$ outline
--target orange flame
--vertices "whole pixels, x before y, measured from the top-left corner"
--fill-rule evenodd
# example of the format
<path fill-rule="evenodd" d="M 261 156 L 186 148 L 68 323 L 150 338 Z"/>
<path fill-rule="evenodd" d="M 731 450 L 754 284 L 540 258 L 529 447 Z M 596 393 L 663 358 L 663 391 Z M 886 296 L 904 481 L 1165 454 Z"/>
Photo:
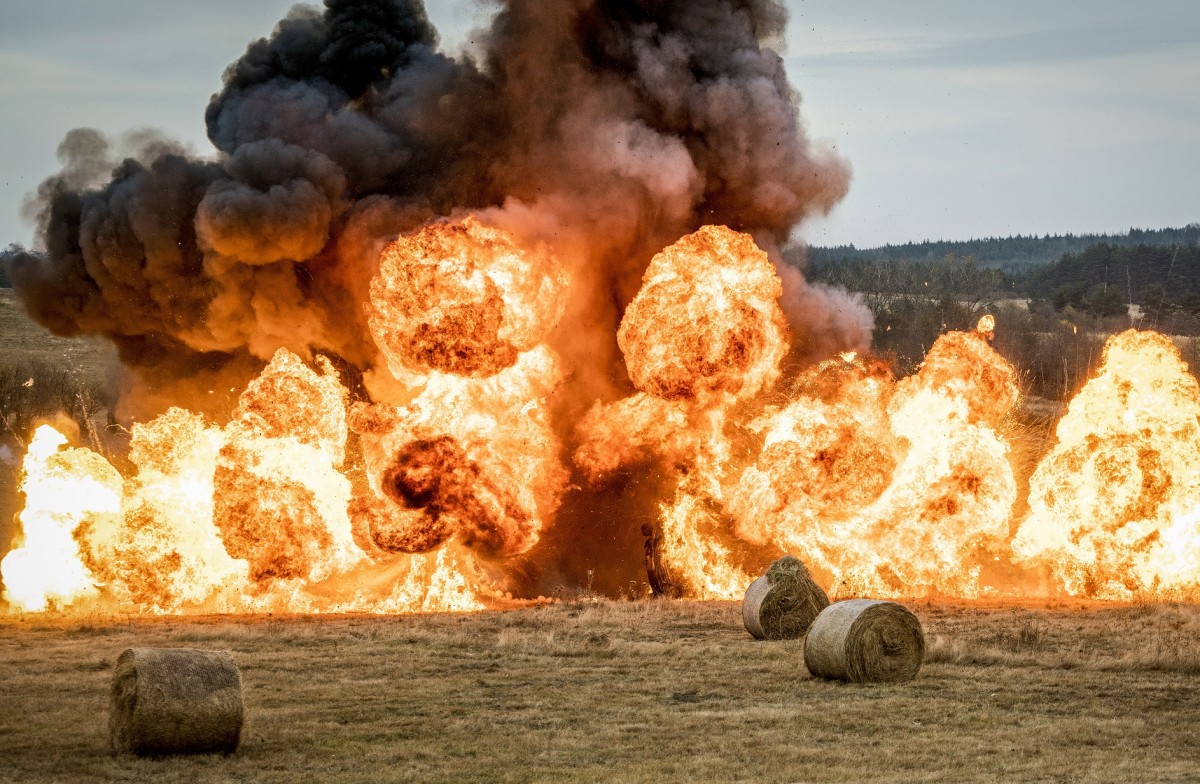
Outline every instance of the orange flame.
<path fill-rule="evenodd" d="M 708 405 L 720 404 L 722 396 L 735 399 L 753 395 L 778 378 L 780 361 L 787 347 L 783 314 L 778 304 L 783 286 L 769 259 L 748 235 L 717 226 L 706 226 L 656 255 L 645 272 L 642 287 L 625 311 L 617 336 L 633 385 L 656 397 Z"/>
<path fill-rule="evenodd" d="M 746 235 L 720 226 L 707 226 L 685 237 L 655 256 L 644 274 L 642 287 L 624 312 L 617 337 L 632 381 L 642 392 L 615 403 L 594 406 L 579 426 L 581 444 L 574 454 L 576 463 L 594 483 L 621 466 L 652 455 L 670 463 L 683 477 L 673 501 L 660 507 L 658 553 L 679 589 L 700 598 L 734 598 L 744 591 L 750 579 L 731 559 L 730 547 L 720 541 L 733 531 L 723 507 L 723 477 L 732 453 L 726 429 L 729 409 L 739 400 L 750 398 L 776 381 L 787 345 L 783 313 L 778 304 L 783 285 L 766 254 Z"/>
<path fill-rule="evenodd" d="M 1200 582 L 1200 388 L 1169 339 L 1155 332 L 1129 330 L 1108 340 L 1098 372 L 1075 397 L 1057 427 L 1057 444 L 1036 469 L 1030 484 L 1030 515 L 1024 520 L 1013 543 L 1014 552 L 1028 560 L 1048 563 L 1067 593 L 1106 598 L 1127 598 L 1139 592 L 1195 589 Z"/>
<path fill-rule="evenodd" d="M 544 247 L 520 248 L 512 236 L 470 217 L 458 223 L 435 223 L 408 237 L 399 238 L 384 249 L 378 272 L 371 282 L 368 312 L 371 331 L 394 376 L 402 381 L 416 374 L 438 372 L 474 378 L 491 376 L 515 364 L 520 353 L 535 348 L 559 319 L 566 280 L 556 260 Z"/>
<path fill-rule="evenodd" d="M 950 332 L 937 340 L 917 374 L 896 384 L 885 368 L 860 361 L 833 360 L 817 367 L 799 379 L 797 397 L 784 408 L 769 412 L 751 426 L 765 437 L 757 462 L 743 473 L 731 504 L 742 537 L 761 544 L 775 542 L 798 554 L 839 593 L 871 592 L 882 595 L 921 594 L 933 591 L 968 597 L 979 595 L 982 551 L 989 543 L 1004 539 L 1017 488 L 1007 459 L 1008 447 L 993 429 L 1016 401 L 1015 372 L 988 345 L 980 333 Z"/>
<path fill-rule="evenodd" d="M 0 575 L 4 580 L 6 600 L 15 607 L 28 611 L 42 611 L 52 606 L 65 607 L 82 598 L 94 594 L 95 579 L 81 560 L 79 546 L 74 537 L 76 530 L 93 516 L 114 514 L 119 511 L 122 479 L 107 461 L 89 450 L 64 449 L 67 439 L 47 424 L 37 429 L 27 451 L 22 470 L 21 490 L 26 495 L 26 504 L 20 515 L 19 545 L 5 556 L 0 565 Z"/>
<path fill-rule="evenodd" d="M 1028 517 L 1015 526 L 1017 487 L 1003 425 L 1019 398 L 1015 370 L 990 347 L 996 320 L 985 314 L 972 331 L 943 333 L 914 375 L 897 380 L 882 361 L 847 351 L 783 377 L 788 338 L 780 302 L 782 283 L 768 257 L 748 235 L 712 225 L 685 237 L 653 257 L 615 335 L 632 384 L 625 397 L 595 403 L 581 417 L 557 398 L 569 377 L 551 341 L 573 282 L 553 253 L 472 218 L 432 224 L 387 246 L 369 288 L 368 319 L 381 357 L 365 380 L 374 402 L 353 401 L 333 362 L 280 350 L 242 393 L 223 427 L 179 407 L 131 429 L 128 477 L 89 449 L 64 449 L 66 439 L 48 427 L 36 431 L 25 458 L 21 483 L 26 499 L 17 546 L 0 563 L 7 604 L 23 612 L 110 606 L 152 613 L 199 611 L 472 611 L 504 593 L 504 564 L 533 561 L 569 493 L 619 494 L 622 475 L 653 469 L 648 581 L 663 591 L 700 598 L 738 598 L 767 560 L 787 551 L 800 556 L 833 594 L 979 596 L 989 593 L 986 566 L 1015 558 L 1028 590 L 1050 573 L 1058 589 L 1078 595 L 1125 599 L 1142 591 L 1192 595 L 1200 581 L 1200 389 L 1167 337 L 1133 330 L 1110 340 L 1102 364 L 1058 425 L 1058 443 L 1032 474 Z M 564 431 L 580 484 L 572 488 L 562 459 Z"/>

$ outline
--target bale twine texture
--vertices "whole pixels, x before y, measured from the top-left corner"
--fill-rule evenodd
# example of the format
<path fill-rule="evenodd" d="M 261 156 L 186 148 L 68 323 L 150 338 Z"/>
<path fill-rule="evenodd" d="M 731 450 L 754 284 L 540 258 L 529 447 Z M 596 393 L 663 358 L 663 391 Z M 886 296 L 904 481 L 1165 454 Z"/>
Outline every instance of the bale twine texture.
<path fill-rule="evenodd" d="M 110 739 L 113 752 L 145 755 L 232 752 L 238 747 L 243 719 L 242 687 L 240 673 L 229 652 L 182 649 L 132 648 L 124 651 L 118 659 L 112 678 L 109 721 Z"/>
<path fill-rule="evenodd" d="M 824 609 L 813 623 L 806 638 L 804 649 L 806 667 L 814 676 L 853 682 L 894 682 L 910 680 L 916 676 L 922 663 L 925 647 L 923 632 L 918 618 L 906 608 L 893 602 L 864 599 L 855 599 L 833 603 Z"/>
<path fill-rule="evenodd" d="M 823 589 L 815 583 L 804 564 L 794 556 L 785 556 L 773 563 L 764 576 L 757 578 L 748 588 L 743 604 L 743 621 L 748 632 L 757 639 L 779 640 L 784 639 L 797 639 L 803 636 L 819 613 L 829 605 L 829 600 Z"/>

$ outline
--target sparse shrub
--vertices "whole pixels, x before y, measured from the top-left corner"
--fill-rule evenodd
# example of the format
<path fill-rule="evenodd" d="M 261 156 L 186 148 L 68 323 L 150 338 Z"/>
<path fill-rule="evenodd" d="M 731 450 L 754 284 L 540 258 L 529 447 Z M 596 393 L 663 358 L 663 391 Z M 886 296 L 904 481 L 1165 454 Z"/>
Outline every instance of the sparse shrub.
<path fill-rule="evenodd" d="M 99 449 L 98 437 L 92 431 L 92 419 L 112 406 L 109 396 L 100 383 L 83 379 L 76 374 L 39 361 L 19 361 L 12 364 L 0 365 L 0 436 L 24 444 L 38 420 L 61 414 L 78 426 L 80 437 L 91 442 L 91 447 Z"/>

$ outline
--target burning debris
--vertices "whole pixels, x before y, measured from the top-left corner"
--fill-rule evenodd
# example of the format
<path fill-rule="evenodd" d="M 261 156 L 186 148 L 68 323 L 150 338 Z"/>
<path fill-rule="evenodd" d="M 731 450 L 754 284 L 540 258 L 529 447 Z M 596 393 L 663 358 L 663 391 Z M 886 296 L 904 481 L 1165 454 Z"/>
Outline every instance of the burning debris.
<path fill-rule="evenodd" d="M 941 336 L 916 374 L 901 380 L 869 353 L 870 314 L 853 294 L 808 284 L 797 270 L 772 263 L 779 245 L 804 217 L 829 210 L 847 190 L 847 164 L 807 139 L 779 56 L 771 47 L 786 19 L 777 0 L 694 0 L 653 3 L 505 0 L 474 57 L 444 55 L 418 0 L 326 0 L 324 10 L 298 7 L 229 69 L 205 116 L 216 159 L 196 159 L 166 141 L 141 134 L 119 149 L 92 131 L 72 131 L 61 147 L 65 168 L 39 188 L 40 250 L 12 253 L 12 279 L 28 312 L 60 335 L 103 334 L 115 343 L 127 368 L 118 415 L 132 426 L 127 460 L 69 448 L 53 431 L 38 431 L 25 458 L 22 536 L 0 566 L 7 603 L 23 611 L 120 603 L 146 612 L 475 610 L 502 596 L 533 597 L 584 584 L 613 595 L 647 584 L 662 593 L 733 599 L 782 551 L 795 552 L 834 593 L 984 595 L 987 565 L 1013 552 L 1035 566 L 1048 558 L 1065 590 L 1106 595 L 1139 588 L 1196 585 L 1196 513 L 1184 458 L 1168 456 L 1170 436 L 1188 442 L 1186 393 L 1170 396 L 1175 413 L 1122 404 L 1182 386 L 1169 351 L 1132 347 L 1161 365 L 1150 391 L 1130 380 L 1100 404 L 1136 417 L 1115 430 L 1074 404 L 1059 435 L 1064 445 L 1035 476 L 1031 515 L 1012 544 L 1017 486 L 1002 425 L 1017 398 L 1016 373 L 989 345 L 995 323 Z M 1091 528 L 1058 511 L 1091 508 L 1043 477 L 1058 464 L 1119 478 L 1118 522 Z"/>

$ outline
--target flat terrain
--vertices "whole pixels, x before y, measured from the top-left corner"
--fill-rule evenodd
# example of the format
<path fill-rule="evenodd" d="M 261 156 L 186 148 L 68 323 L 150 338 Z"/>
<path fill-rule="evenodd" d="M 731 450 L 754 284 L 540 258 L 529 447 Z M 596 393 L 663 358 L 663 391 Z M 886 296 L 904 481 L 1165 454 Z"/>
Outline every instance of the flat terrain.
<path fill-rule="evenodd" d="M 45 363 L 100 382 L 106 381 L 116 361 L 116 352 L 110 342 L 98 337 L 74 338 L 61 338 L 50 333 L 27 316 L 20 306 L 12 289 L 0 288 L 0 364 L 11 365 L 24 361 Z"/>
<path fill-rule="evenodd" d="M 618 602 L 584 600 L 508 611 L 458 615 L 121 619 L 59 619 L 33 616 L 0 618 L 0 780 L 19 782 L 120 781 L 188 782 L 579 781 L 664 782 L 1050 781 L 1055 782 L 1200 781 L 1200 608 L 1187 605 L 1114 606 L 1043 603 L 1027 607 L 917 603 L 931 648 L 924 669 L 911 684 L 858 686 L 814 680 L 804 668 L 800 642 L 756 642 L 743 631 L 737 604 L 656 601 Z M 229 757 L 141 759 L 111 757 L 107 749 L 107 698 L 112 666 L 121 650 L 134 644 L 229 649 L 242 669 L 247 716 L 241 749 Z"/>

